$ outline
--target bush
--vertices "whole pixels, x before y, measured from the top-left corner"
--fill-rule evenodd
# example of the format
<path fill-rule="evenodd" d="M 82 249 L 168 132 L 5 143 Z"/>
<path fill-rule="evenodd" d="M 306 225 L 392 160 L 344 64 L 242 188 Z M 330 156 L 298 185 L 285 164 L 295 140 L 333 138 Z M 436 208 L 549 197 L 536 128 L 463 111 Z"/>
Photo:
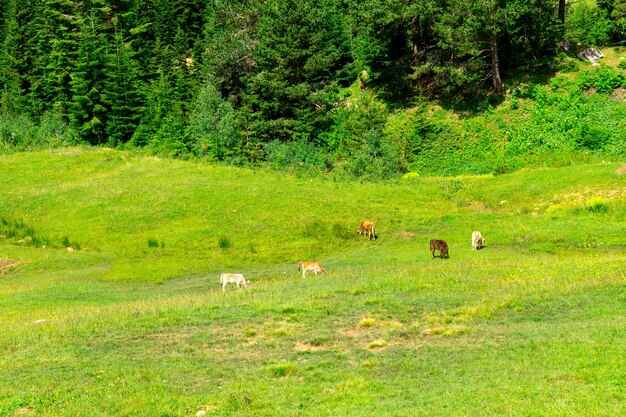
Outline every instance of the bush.
<path fill-rule="evenodd" d="M 357 150 L 355 150 L 345 159 L 341 165 L 343 172 L 353 177 L 372 179 L 388 179 L 396 177 L 403 171 L 402 167 L 399 146 L 384 140 L 380 131 L 374 130 L 367 132 L 364 141 L 364 146 Z"/>
<path fill-rule="evenodd" d="M 29 150 L 47 147 L 54 147 L 78 144 L 80 140 L 74 130 L 62 120 L 60 115 L 52 112 L 47 112 L 42 116 L 38 125 L 30 118 L 26 115 L 9 113 L 0 113 L 0 151 L 5 150 Z"/>
<path fill-rule="evenodd" d="M 602 198 L 597 197 L 589 199 L 584 206 L 585 211 L 593 213 L 603 213 L 608 212 L 609 206 L 606 200 Z"/>
<path fill-rule="evenodd" d="M 265 158 L 270 167 L 275 169 L 286 170 L 292 172 L 321 172 L 328 169 L 327 161 L 324 150 L 318 148 L 312 143 L 305 140 L 300 140 L 293 142 L 285 143 L 275 140 L 264 145 Z"/>
<path fill-rule="evenodd" d="M 584 122 L 575 132 L 574 139 L 577 146 L 580 149 L 598 150 L 603 148 L 609 141 L 611 137 L 611 132 L 600 126 L 594 126 Z"/>
<path fill-rule="evenodd" d="M 213 160 L 221 160 L 233 156 L 240 142 L 240 135 L 236 123 L 236 114 L 230 103 L 222 99 L 221 95 L 212 83 L 208 83 L 200 92 L 193 112 L 190 118 L 189 134 L 192 148 L 195 154 L 199 156 L 205 156 Z"/>

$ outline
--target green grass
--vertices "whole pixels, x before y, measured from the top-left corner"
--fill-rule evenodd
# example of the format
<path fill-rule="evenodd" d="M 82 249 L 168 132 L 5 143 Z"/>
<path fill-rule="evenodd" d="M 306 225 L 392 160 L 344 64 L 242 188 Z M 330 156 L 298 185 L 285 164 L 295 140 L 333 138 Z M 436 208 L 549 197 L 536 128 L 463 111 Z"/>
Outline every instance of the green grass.
<path fill-rule="evenodd" d="M 266 172 L 134 156 L 111 150 L 66 149 L 0 156 L 0 227 L 16 232 L 0 234 L 0 265 L 0 416 L 29 412 L 44 416 L 188 416 L 204 409 L 209 416 L 402 416 L 527 415 L 556 416 L 610 416 L 626 414 L 626 175 L 615 174 L 621 164 L 594 164 L 522 171 L 495 177 L 420 178 L 379 184 L 303 179 Z M 220 272 L 242 272 L 253 282 L 247 289 L 220 291 Z M 319 258 L 329 274 L 299 278 L 297 261 Z M 442 238 L 450 245 L 450 260 L 430 259 L 428 240 Z M 355 234 L 362 218 L 375 218 L 379 240 L 369 241 Z M 480 230 L 487 240 L 485 249 L 473 251 L 469 242 L 472 230 Z"/>

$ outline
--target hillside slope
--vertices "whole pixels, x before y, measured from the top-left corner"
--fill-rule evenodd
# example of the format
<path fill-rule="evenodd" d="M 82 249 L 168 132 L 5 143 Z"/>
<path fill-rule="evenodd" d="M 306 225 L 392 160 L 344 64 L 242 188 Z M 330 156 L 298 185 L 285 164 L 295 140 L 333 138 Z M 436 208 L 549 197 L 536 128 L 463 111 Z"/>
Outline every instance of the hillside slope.
<path fill-rule="evenodd" d="M 386 183 L 347 183 L 293 177 L 267 172 L 135 156 L 114 150 L 74 148 L 0 156 L 0 348 L 5 354 L 0 359 L 0 415 L 33 412 L 45 416 L 192 415 L 202 409 L 209 415 L 305 416 L 438 415 L 619 415 L 626 412 L 623 385 L 626 327 L 626 175 L 617 174 L 621 164 L 598 164 L 521 171 L 501 176 L 421 177 Z M 253 282 L 247 290 L 220 292 L 219 272 L 243 272 Z M 318 258 L 330 274 L 301 280 L 296 269 L 297 261 Z M 450 246 L 450 259 L 431 259 L 427 242 L 432 238 L 446 239 Z M 371 242 L 355 234 L 359 223 L 365 217 L 376 219 L 379 238 Z M 479 229 L 488 241 L 483 251 L 471 250 L 471 231 Z"/>

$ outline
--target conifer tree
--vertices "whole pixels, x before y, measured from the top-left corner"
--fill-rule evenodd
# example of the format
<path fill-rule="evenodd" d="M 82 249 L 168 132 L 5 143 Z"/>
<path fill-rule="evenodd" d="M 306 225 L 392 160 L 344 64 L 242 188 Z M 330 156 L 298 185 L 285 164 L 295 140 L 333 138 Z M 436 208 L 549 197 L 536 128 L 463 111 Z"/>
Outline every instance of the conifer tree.
<path fill-rule="evenodd" d="M 308 0 L 280 0 L 265 4 L 257 29 L 260 45 L 254 56 L 257 73 L 251 78 L 249 84 L 251 91 L 247 104 L 255 116 L 253 128 L 257 136 L 264 142 L 276 139 L 287 141 L 302 139 L 307 140 L 316 140 L 322 131 L 326 130 L 331 121 L 327 111 L 336 103 L 338 86 L 350 82 L 350 58 L 346 25 L 340 12 L 339 2 L 335 0 L 325 0 L 321 3 Z"/>
<path fill-rule="evenodd" d="M 1 24 L 0 29 L 0 111 L 5 112 L 15 112 L 20 94 L 20 78 L 18 64 L 18 38 L 17 5 L 15 0 L 6 0 L 0 9 L 2 26 Z"/>
<path fill-rule="evenodd" d="M 45 16 L 47 23 L 47 29 L 50 33 L 50 50 L 46 58 L 46 76 L 44 80 L 45 99 L 54 111 L 61 114 L 69 120 L 69 110 L 72 99 L 72 75 L 78 54 L 81 19 L 77 6 L 72 0 L 46 0 Z"/>
<path fill-rule="evenodd" d="M 259 42 L 255 30 L 256 24 L 259 17 L 260 5 L 258 1 L 242 0 L 211 0 L 207 5 L 205 18 L 204 37 L 202 44 L 202 69 L 201 76 L 205 79 L 209 79 L 234 106 L 240 106 L 242 97 L 246 89 L 246 80 L 252 75 L 255 65 L 253 56 Z"/>
<path fill-rule="evenodd" d="M 46 112 L 51 111 L 50 96 L 46 89 L 46 85 L 48 78 L 48 66 L 52 40 L 52 36 L 46 16 L 46 4 L 39 1 L 22 2 L 18 11 L 18 19 L 20 27 L 19 36 L 19 45 L 20 51 L 19 70 L 21 78 L 21 86 L 23 93 L 21 104 L 22 111 L 28 113 L 34 120 L 38 120 Z"/>
<path fill-rule="evenodd" d="M 106 131 L 108 107 L 105 102 L 104 97 L 106 91 L 107 65 L 106 39 L 101 30 L 101 23 L 92 11 L 90 15 L 82 21 L 80 36 L 80 45 L 71 83 L 72 95 L 72 101 L 70 105 L 70 120 L 83 139 L 93 145 L 106 143 Z"/>
<path fill-rule="evenodd" d="M 138 77 L 138 70 L 133 58 L 133 53 L 130 43 L 124 41 L 124 37 L 122 31 L 118 29 L 115 35 L 115 43 L 107 63 L 107 72 L 108 76 L 104 85 L 105 89 L 103 100 L 110 110 L 107 115 L 106 127 L 107 139 L 108 144 L 118 144 L 128 142 L 133 135 L 139 123 L 144 100 Z"/>

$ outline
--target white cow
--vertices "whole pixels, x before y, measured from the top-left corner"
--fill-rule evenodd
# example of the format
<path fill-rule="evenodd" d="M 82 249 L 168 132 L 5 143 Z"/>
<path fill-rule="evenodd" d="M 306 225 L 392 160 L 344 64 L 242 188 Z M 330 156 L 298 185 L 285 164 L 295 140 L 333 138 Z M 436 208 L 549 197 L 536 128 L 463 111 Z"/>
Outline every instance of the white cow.
<path fill-rule="evenodd" d="M 222 290 L 225 291 L 226 285 L 229 283 L 235 283 L 238 289 L 242 285 L 247 288 L 248 283 L 242 274 L 227 273 L 223 273 L 220 277 L 220 281 L 222 286 Z"/>
<path fill-rule="evenodd" d="M 474 231 L 472 234 L 472 248 L 475 250 L 480 249 L 484 246 L 485 240 L 482 235 L 479 231 Z"/>

